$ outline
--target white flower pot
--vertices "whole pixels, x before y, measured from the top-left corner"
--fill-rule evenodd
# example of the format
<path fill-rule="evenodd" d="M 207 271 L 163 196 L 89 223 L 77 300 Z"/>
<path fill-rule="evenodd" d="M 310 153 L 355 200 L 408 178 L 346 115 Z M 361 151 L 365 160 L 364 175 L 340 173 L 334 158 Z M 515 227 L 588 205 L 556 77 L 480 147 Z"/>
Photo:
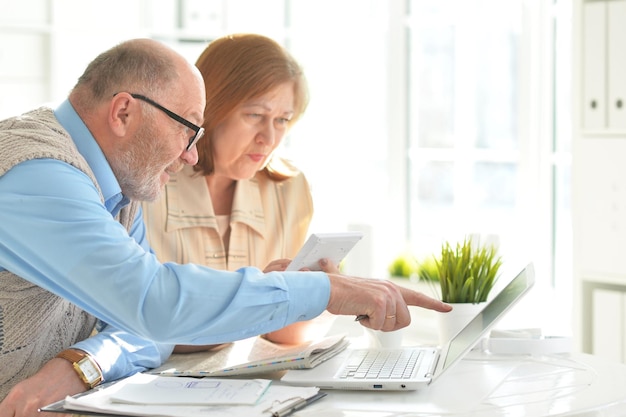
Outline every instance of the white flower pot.
<path fill-rule="evenodd" d="M 436 313 L 439 336 L 439 341 L 440 345 L 444 345 L 446 343 L 464 327 L 482 310 L 487 303 L 483 302 L 478 304 L 466 303 L 450 303 L 453 307 L 452 311 L 445 313 Z"/>

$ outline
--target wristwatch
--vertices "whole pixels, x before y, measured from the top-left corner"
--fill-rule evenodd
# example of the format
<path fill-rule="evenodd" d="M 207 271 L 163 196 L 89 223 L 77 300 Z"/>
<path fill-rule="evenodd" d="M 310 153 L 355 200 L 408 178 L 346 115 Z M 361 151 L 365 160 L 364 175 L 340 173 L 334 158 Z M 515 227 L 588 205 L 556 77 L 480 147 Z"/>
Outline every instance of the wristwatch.
<path fill-rule="evenodd" d="M 60 352 L 56 357 L 67 360 L 72 363 L 74 369 L 85 385 L 87 389 L 91 389 L 100 384 L 103 380 L 103 375 L 98 365 L 90 355 L 83 351 L 76 349 L 67 349 Z"/>

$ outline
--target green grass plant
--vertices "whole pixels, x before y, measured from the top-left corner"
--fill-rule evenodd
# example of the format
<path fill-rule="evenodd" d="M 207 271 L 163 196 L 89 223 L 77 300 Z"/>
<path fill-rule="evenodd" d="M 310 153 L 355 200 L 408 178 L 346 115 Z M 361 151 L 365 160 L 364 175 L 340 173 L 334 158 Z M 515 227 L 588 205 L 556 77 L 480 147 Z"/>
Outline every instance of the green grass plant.
<path fill-rule="evenodd" d="M 455 248 L 446 241 L 442 246 L 440 259 L 436 259 L 437 269 L 441 294 L 441 300 L 448 303 L 478 303 L 486 301 L 497 280 L 499 270 L 502 263 L 501 257 L 498 256 L 496 247 L 492 245 L 474 245 L 471 239 L 467 238 L 461 243 L 457 243 Z"/>

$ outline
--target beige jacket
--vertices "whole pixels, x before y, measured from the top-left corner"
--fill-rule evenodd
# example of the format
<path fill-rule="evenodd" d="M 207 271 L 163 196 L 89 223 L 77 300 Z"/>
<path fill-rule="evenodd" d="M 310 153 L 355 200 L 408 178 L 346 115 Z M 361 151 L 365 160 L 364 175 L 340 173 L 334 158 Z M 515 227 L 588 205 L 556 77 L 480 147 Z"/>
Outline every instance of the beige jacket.
<path fill-rule="evenodd" d="M 237 182 L 230 221 L 231 230 L 228 257 L 221 238 L 210 195 L 204 177 L 194 173 L 192 167 L 187 166 L 179 173 L 172 176 L 159 200 L 153 203 L 143 205 L 148 240 L 161 262 L 173 261 L 179 263 L 199 263 L 216 269 L 235 270 L 245 266 L 256 266 L 262 269 L 271 261 L 282 258 L 293 258 L 304 242 L 313 213 L 313 207 L 309 184 L 302 173 L 282 182 L 274 182 L 261 172 L 249 180 L 242 180 Z"/>

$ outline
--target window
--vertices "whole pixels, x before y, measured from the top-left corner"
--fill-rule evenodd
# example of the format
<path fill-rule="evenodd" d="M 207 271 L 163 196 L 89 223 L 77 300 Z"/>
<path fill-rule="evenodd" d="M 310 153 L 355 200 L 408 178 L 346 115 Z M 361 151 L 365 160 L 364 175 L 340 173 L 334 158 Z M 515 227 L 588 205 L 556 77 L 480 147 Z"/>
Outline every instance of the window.
<path fill-rule="evenodd" d="M 437 248 L 442 237 L 476 233 L 507 235 L 519 202 L 520 153 L 519 110 L 520 101 L 519 84 L 521 37 L 520 29 L 521 1 L 459 1 L 410 1 L 409 54 L 409 200 L 408 205 L 410 238 L 420 246 L 435 243 Z"/>
<path fill-rule="evenodd" d="M 569 17 L 567 7 L 560 3 L 489 0 L 327 1 L 288 1 L 288 46 L 304 66 L 311 85 L 312 99 L 310 109 L 292 133 L 288 145 L 289 154 L 305 172 L 313 185 L 316 209 L 315 232 L 360 227 L 371 235 L 370 243 L 356 261 L 359 273 L 363 264 L 376 276 L 385 275 L 388 263 L 404 250 L 421 257 L 436 253 L 443 239 L 455 240 L 474 233 L 499 243 L 507 265 L 514 269 L 530 261 L 535 264 L 543 305 L 554 305 L 555 326 L 570 325 L 568 317 L 571 281 L 569 246 L 569 150 L 564 146 L 570 139 L 560 126 L 568 126 L 568 112 L 555 104 L 555 96 L 566 97 L 569 91 L 567 58 Z"/>

